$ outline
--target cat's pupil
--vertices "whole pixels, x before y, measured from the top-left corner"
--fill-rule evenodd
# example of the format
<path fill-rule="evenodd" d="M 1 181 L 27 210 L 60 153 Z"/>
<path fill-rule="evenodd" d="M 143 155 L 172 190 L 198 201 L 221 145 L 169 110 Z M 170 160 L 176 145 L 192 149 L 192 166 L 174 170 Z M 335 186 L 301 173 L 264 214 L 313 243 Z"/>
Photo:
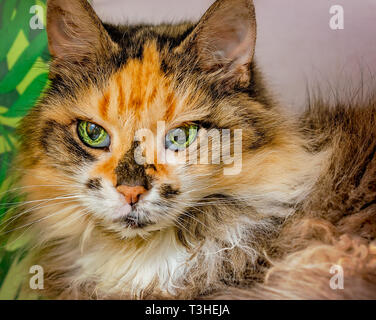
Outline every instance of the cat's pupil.
<path fill-rule="evenodd" d="M 88 135 L 90 139 L 94 141 L 97 140 L 100 136 L 101 132 L 101 128 L 98 126 L 94 124 L 88 124 L 86 130 Z"/>
<path fill-rule="evenodd" d="M 174 134 L 173 137 L 173 141 L 178 144 L 182 144 L 186 143 L 187 139 L 187 136 L 185 131 L 181 129 L 177 129 Z"/>

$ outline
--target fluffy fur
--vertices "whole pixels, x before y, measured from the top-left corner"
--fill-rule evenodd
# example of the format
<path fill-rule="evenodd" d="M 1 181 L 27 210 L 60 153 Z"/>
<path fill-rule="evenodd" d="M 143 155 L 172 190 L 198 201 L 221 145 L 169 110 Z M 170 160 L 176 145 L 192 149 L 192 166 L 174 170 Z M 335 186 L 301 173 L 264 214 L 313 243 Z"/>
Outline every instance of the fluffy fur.
<path fill-rule="evenodd" d="M 118 26 L 102 24 L 86 1 L 48 0 L 48 30 L 50 50 L 53 56 L 50 72 L 51 85 L 41 100 L 24 119 L 20 127 L 21 147 L 17 163 L 22 173 L 18 179 L 27 201 L 21 211 L 14 213 L 12 229 L 31 233 L 30 249 L 35 253 L 33 263 L 43 266 L 45 273 L 45 290 L 40 293 L 51 298 L 185 298 L 212 297 L 235 298 L 375 298 L 375 236 L 376 150 L 375 99 L 362 106 L 340 106 L 330 109 L 322 105 L 313 105 L 301 119 L 292 119 L 284 115 L 268 94 L 253 58 L 256 35 L 255 13 L 251 0 L 218 0 L 197 24 Z M 146 128 L 156 133 L 157 122 L 164 120 L 168 130 L 186 123 L 198 123 L 201 137 L 205 129 L 242 129 L 242 171 L 236 175 L 223 175 L 226 164 L 135 164 L 133 154 L 136 146 L 133 140 L 136 130 Z M 83 144 L 77 135 L 77 120 L 87 120 L 101 125 L 111 134 L 111 146 L 106 149 L 92 149 Z M 118 185 L 142 185 L 149 192 L 125 219 L 120 219 L 122 196 L 116 189 Z M 342 265 L 345 271 L 345 291 L 334 291 L 329 287 L 330 267 L 334 264 Z"/>

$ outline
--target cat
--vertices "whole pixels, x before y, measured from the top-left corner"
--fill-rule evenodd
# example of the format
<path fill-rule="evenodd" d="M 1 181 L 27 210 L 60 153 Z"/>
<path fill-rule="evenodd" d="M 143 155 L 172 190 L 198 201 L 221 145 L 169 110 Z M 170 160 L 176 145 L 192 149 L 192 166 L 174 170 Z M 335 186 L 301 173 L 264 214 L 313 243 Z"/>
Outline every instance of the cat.
<path fill-rule="evenodd" d="M 242 299 L 343 299 L 376 298 L 376 157 L 376 99 L 371 98 L 363 104 L 341 105 L 331 108 L 322 103 L 313 103 L 304 115 L 294 118 L 285 114 L 269 93 L 254 58 L 257 30 L 254 5 L 251 0 L 217 0 L 197 23 L 118 26 L 102 23 L 86 0 L 47 0 L 47 30 L 51 60 L 49 75 L 51 85 L 19 125 L 20 148 L 15 167 L 19 168 L 18 183 L 26 202 L 14 215 L 10 231 L 29 234 L 29 249 L 33 254 L 31 264 L 42 265 L 44 272 L 44 289 L 39 292 L 44 297 L 56 299 L 183 299 L 206 298 Z M 222 136 L 225 129 L 232 132 L 227 142 L 235 149 L 234 130 L 241 130 L 241 168 L 237 174 L 224 174 L 232 165 L 221 161 L 214 163 L 158 162 L 158 154 L 163 151 L 173 157 L 179 151 L 191 149 L 207 151 L 211 156 L 219 147 L 212 136 L 207 145 L 201 143 L 203 136 L 215 129 Z M 333 290 L 330 285 L 332 265 L 344 269 L 345 285 L 344 290 Z M 135 139 L 136 132 L 144 129 L 157 137 L 147 141 Z M 149 160 L 140 164 L 135 155 L 142 143 L 145 147 L 140 153 Z M 165 124 L 163 136 L 158 138 L 158 122 Z"/>

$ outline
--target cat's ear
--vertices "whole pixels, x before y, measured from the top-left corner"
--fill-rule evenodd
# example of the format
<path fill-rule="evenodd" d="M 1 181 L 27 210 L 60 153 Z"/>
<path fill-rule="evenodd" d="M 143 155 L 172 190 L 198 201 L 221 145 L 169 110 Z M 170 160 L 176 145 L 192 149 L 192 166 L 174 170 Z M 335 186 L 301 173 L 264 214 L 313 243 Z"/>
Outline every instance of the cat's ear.
<path fill-rule="evenodd" d="M 181 47 L 189 45 L 196 53 L 199 65 L 202 70 L 219 75 L 230 83 L 241 82 L 249 82 L 250 74 L 250 64 L 253 58 L 256 40 L 256 27 L 255 10 L 252 0 L 217 0 L 204 15 L 192 33 Z M 189 48 L 179 48 L 184 50 Z"/>
<path fill-rule="evenodd" d="M 86 0 L 47 0 L 47 28 L 49 51 L 54 58 L 67 61 L 71 63 L 80 64 L 88 60 L 92 60 L 108 51 L 112 47 L 116 47 L 116 45 L 111 39 L 98 17 L 90 5 Z"/>

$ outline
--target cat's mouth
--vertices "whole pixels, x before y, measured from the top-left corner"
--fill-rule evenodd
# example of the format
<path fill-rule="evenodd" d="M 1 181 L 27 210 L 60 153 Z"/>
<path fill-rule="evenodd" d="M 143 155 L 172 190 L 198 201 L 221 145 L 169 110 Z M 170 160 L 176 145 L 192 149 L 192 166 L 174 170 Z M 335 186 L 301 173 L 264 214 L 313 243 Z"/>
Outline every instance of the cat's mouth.
<path fill-rule="evenodd" d="M 148 212 L 143 211 L 145 210 L 141 210 L 138 208 L 132 208 L 131 212 L 130 212 L 126 215 L 119 217 L 114 220 L 115 223 L 121 224 L 122 227 L 133 229 L 141 229 L 154 224 L 156 223 L 147 218 L 151 214 Z"/>
<path fill-rule="evenodd" d="M 145 227 L 151 223 L 146 223 L 142 221 L 139 220 L 138 217 L 132 216 L 134 215 L 130 215 L 128 216 L 123 218 L 120 222 L 125 226 L 132 229 L 140 229 Z"/>

